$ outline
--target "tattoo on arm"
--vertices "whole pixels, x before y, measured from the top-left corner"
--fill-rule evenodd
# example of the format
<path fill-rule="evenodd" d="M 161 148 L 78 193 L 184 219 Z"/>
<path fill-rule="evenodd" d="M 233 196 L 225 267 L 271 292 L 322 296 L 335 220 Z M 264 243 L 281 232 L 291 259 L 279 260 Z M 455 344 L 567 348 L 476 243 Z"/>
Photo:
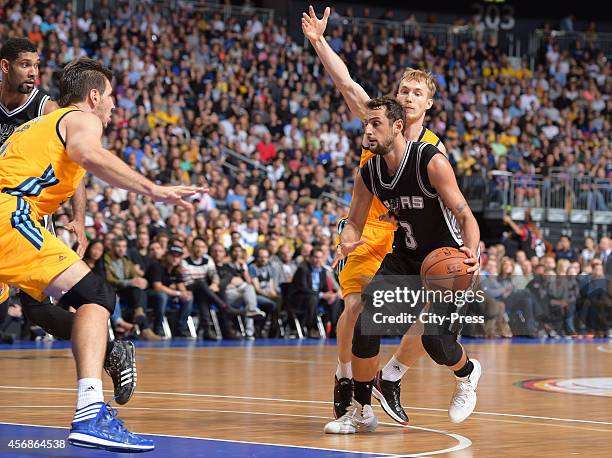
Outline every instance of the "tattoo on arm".
<path fill-rule="evenodd" d="M 467 205 L 466 204 L 465 202 L 461 202 L 455 209 L 455 213 L 456 215 L 460 215 L 465 209 Z"/>

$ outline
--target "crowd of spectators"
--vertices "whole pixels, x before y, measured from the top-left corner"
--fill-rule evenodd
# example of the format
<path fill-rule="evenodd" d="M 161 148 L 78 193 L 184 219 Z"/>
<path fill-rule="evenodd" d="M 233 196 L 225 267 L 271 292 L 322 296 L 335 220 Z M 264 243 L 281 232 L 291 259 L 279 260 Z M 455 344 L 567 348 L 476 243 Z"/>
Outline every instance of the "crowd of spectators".
<path fill-rule="evenodd" d="M 238 317 L 244 318 L 246 335 L 282 335 L 287 319 L 286 296 L 291 295 L 310 336 L 317 336 L 317 315 L 324 312 L 333 330 L 341 305 L 336 278 L 330 268 L 338 219 L 347 212 L 354 169 L 360 153 L 361 120 L 353 118 L 312 50 L 291 38 L 286 25 L 267 22 L 256 15 L 223 19 L 219 13 L 195 14 L 184 8 L 164 12 L 159 5 L 139 1 L 132 12 L 127 3 L 113 8 L 104 0 L 92 11 L 78 16 L 71 11 L 72 4 L 43 0 L 0 0 L 0 39 L 25 36 L 38 45 L 41 58 L 40 87 L 57 99 L 57 73 L 73 58 L 87 55 L 99 59 L 114 70 L 116 105 L 103 145 L 138 171 L 160 183 L 208 185 L 210 193 L 194 196 L 194 212 L 153 203 L 147 198 L 109 187 L 95 178 L 88 177 L 86 227 L 90 243 L 86 261 L 117 288 L 121 305 L 113 318 L 116 331 L 129 334 L 136 324 L 143 338 L 156 339 L 165 333 L 163 317 L 175 309 L 174 336 L 189 336 L 189 314 L 200 316 L 201 336 L 213 338 L 210 307 L 216 310 L 225 337 L 241 334 Z M 439 46 L 434 37 L 414 33 L 409 38 L 383 32 L 375 37 L 332 21 L 328 33 L 334 49 L 346 60 L 351 74 L 371 96 L 392 93 L 405 66 L 430 69 L 439 87 L 425 123 L 443 140 L 460 181 L 466 176 L 471 190 L 493 183 L 502 193 L 504 184 L 492 175 L 495 170 L 515 172 L 519 197 L 528 205 L 539 205 L 540 196 L 530 186 L 537 175 L 546 176 L 557 167 L 577 176 L 591 176 L 602 184 L 589 201 L 595 210 L 611 206 L 612 156 L 609 137 L 611 99 L 609 65 L 603 53 L 583 42 L 561 52 L 553 41 L 532 69 L 528 59 L 510 59 L 491 38 L 485 42 L 478 34 L 454 49 Z M 74 236 L 61 227 L 70 220 L 68 205 L 56 214 L 58 235 L 71 245 Z M 588 263 L 580 265 L 580 272 L 588 274 Z M 535 268 L 545 259 L 546 253 L 540 253 Z"/>
<path fill-rule="evenodd" d="M 534 337 L 590 336 L 603 337 L 612 337 L 612 244 L 608 236 L 601 237 L 598 243 L 588 236 L 581 251 L 574 249 L 570 236 L 561 236 L 554 247 L 548 244 L 542 257 L 536 254 L 536 245 L 531 243 L 538 237 L 527 224 L 518 231 L 510 230 L 507 238 L 502 243 L 485 248 L 481 257 L 481 287 L 486 293 L 486 300 L 471 311 L 485 316 L 485 327 L 477 331 L 486 336 L 511 337 L 515 335 Z"/>

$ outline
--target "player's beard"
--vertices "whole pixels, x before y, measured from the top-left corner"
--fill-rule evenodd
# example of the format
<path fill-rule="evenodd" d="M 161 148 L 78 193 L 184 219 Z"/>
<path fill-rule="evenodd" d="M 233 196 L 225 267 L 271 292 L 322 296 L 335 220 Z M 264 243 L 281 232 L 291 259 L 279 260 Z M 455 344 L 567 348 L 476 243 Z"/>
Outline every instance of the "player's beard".
<path fill-rule="evenodd" d="M 388 154 L 391 150 L 393 144 L 393 140 L 394 140 L 393 136 L 388 136 L 390 137 L 385 138 L 381 144 L 377 142 L 375 147 L 369 149 L 373 153 L 377 155 L 384 156 Z"/>
<path fill-rule="evenodd" d="M 102 106 L 98 105 L 98 106 L 94 108 L 93 113 L 99 118 L 102 123 L 105 129 L 108 125 L 110 121 L 110 115 L 107 115 L 107 113 L 105 113 L 104 109 Z"/>
<path fill-rule="evenodd" d="M 27 84 L 30 82 L 22 82 L 24 83 L 20 83 L 17 87 L 17 92 L 21 93 L 22 94 L 29 94 L 33 91 L 34 87 L 35 87 L 33 83 Z"/>

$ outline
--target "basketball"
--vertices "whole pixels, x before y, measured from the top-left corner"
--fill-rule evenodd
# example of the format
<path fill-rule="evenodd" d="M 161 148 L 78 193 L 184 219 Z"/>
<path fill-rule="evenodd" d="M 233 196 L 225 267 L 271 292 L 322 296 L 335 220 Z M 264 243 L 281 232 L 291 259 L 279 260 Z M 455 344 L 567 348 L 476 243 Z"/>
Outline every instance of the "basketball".
<path fill-rule="evenodd" d="M 468 258 L 465 253 L 456 248 L 450 247 L 441 247 L 431 252 L 423 261 L 420 272 L 421 278 L 425 287 L 429 290 L 450 290 L 455 291 L 468 289 L 472 281 L 473 274 L 466 271 L 470 267 L 463 261 Z"/>

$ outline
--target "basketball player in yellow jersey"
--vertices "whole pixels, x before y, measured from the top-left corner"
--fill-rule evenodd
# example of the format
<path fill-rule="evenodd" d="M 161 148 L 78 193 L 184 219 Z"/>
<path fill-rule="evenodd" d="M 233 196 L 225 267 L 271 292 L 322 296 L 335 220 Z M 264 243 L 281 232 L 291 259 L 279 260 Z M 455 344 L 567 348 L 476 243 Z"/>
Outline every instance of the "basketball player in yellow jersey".
<path fill-rule="evenodd" d="M 391 251 L 396 226 L 385 218 L 388 209 L 374 197 L 363 233 L 366 243 L 362 243 L 344 260 L 338 265 L 341 269 L 339 276 L 345 307 L 337 325 L 338 365 L 336 370 L 334 396 L 334 417 L 339 418 L 347 411 L 352 399 L 352 380 L 369 381 L 367 374 L 372 373 L 372 368 L 379 365 L 378 357 L 359 357 L 359 349 L 351 349 L 354 329 L 363 307 L 361 296 L 362 289 L 376 273 L 385 255 Z M 352 79 L 345 64 L 329 45 L 323 36 L 331 9 L 326 8 L 322 19 L 318 19 L 311 5 L 309 14 L 303 13 L 302 28 L 305 36 L 309 40 L 335 85 L 342 94 L 351 112 L 364 121 L 367 108 L 366 104 L 370 98 L 361 86 Z M 406 127 L 404 133 L 406 140 L 429 142 L 446 155 L 446 150 L 438 137 L 423 125 L 425 113 L 432 105 L 436 87 L 432 75 L 421 70 L 406 69 L 399 85 L 397 99 L 406 110 Z M 404 336 L 397 351 L 375 378 L 373 393 L 387 414 L 400 424 L 407 424 L 409 419 L 400 403 L 400 380 L 410 366 L 426 353 L 423 347 L 420 336 Z M 360 160 L 361 167 L 375 155 L 364 144 Z M 337 227 L 340 234 L 347 219 L 342 219 Z"/>
<path fill-rule="evenodd" d="M 115 294 L 101 278 L 93 274 L 79 256 L 38 223 L 41 218 L 56 211 L 60 204 L 73 195 L 85 173 L 89 171 L 111 185 L 150 197 L 154 200 L 192 208 L 183 198 L 207 190 L 193 187 L 163 187 L 153 184 L 100 145 L 103 129 L 108 124 L 114 105 L 112 96 L 111 71 L 94 60 L 81 57 L 67 65 L 60 79 L 59 109 L 47 115 L 36 118 L 17 128 L 0 149 L 0 282 L 15 285 L 37 300 L 50 296 L 76 309 L 71 338 L 78 379 L 77 405 L 68 440 L 74 445 L 126 452 L 153 450 L 153 442 L 131 433 L 116 416 L 116 411 L 104 403 L 101 375 L 107 339 L 107 321 L 115 306 Z"/>
<path fill-rule="evenodd" d="M 11 134 L 21 125 L 39 116 L 48 114 L 59 108 L 57 103 L 33 85 L 38 78 L 40 58 L 37 47 L 26 38 L 10 38 L 4 42 L 0 50 L 0 70 L 2 77 L 0 84 L 0 148 Z M 108 340 L 104 368 L 113 380 L 115 399 L 118 404 L 124 404 L 128 402 L 135 390 L 137 379 L 135 348 L 132 342 L 124 340 Z M 70 340 L 74 317 L 74 313 L 52 304 L 47 297 L 40 303 L 20 290 L 19 299 L 23 313 L 28 320 L 54 336 L 66 340 Z M 77 235 L 76 253 L 83 256 L 86 246 L 84 222 L 85 218 L 86 196 L 84 184 L 82 181 L 71 199 L 73 219 L 64 227 Z M 9 297 L 9 285 L 0 285 L 0 307 Z M 54 233 L 51 217 L 46 217 L 45 228 Z"/>

